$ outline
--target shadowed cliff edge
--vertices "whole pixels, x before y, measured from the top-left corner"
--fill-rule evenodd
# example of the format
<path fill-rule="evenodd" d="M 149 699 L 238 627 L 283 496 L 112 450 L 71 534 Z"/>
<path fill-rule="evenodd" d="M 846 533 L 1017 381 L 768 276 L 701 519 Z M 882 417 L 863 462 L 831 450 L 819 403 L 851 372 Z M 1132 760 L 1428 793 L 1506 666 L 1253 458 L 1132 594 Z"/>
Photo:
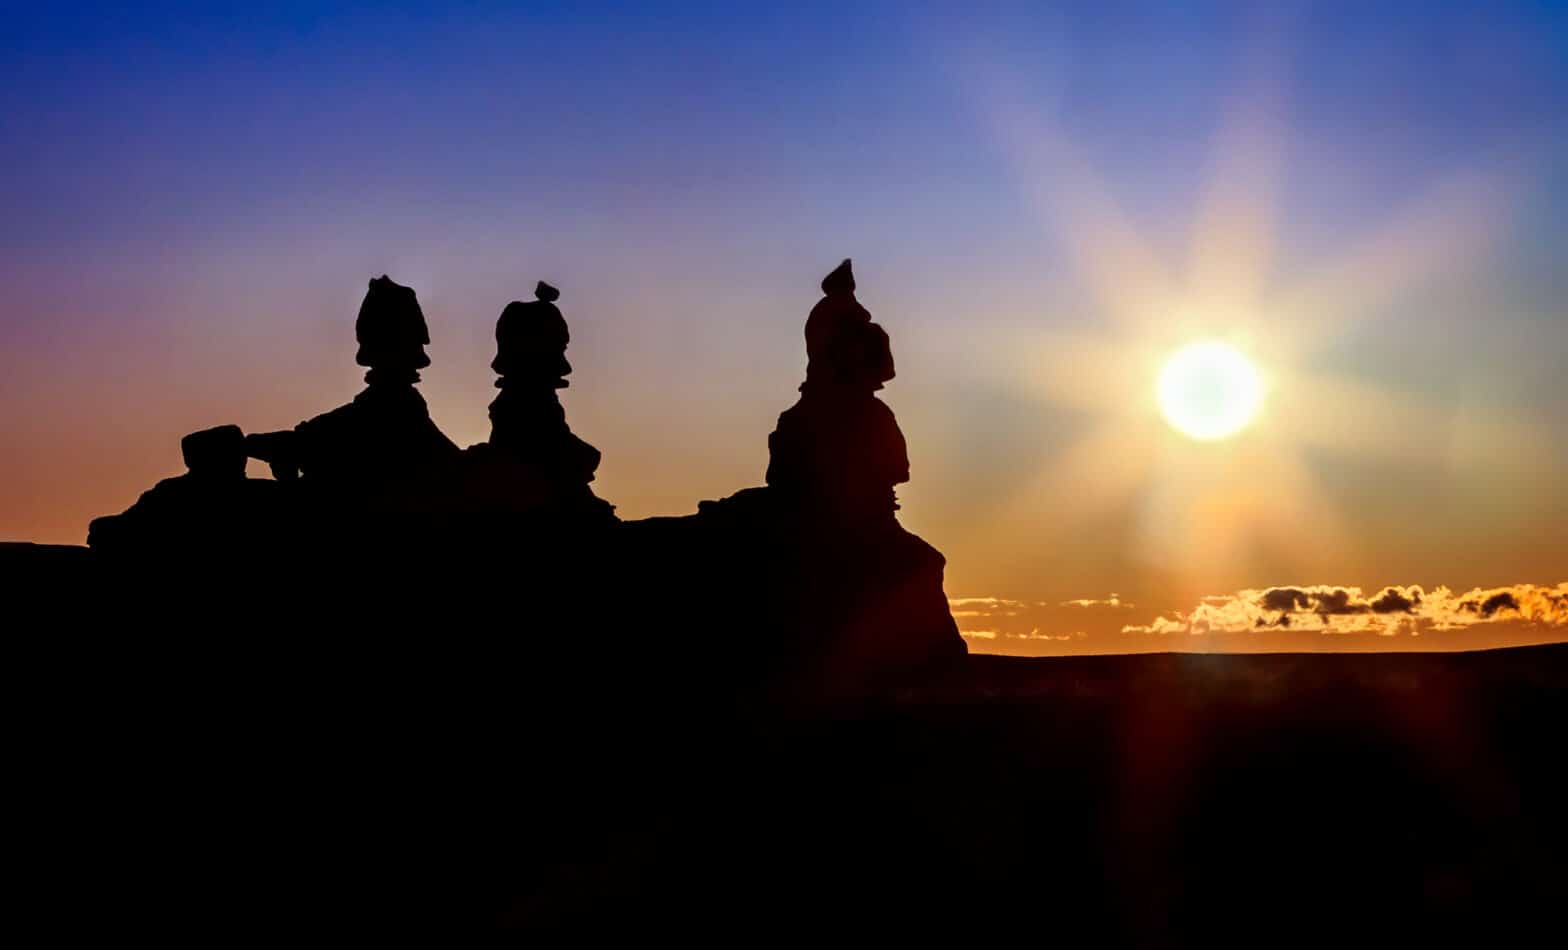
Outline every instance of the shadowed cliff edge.
<path fill-rule="evenodd" d="M 546 283 L 499 314 L 490 439 L 463 450 L 440 433 L 416 388 L 432 338 L 413 289 L 373 279 L 355 323 L 367 388 L 347 404 L 285 430 L 251 434 L 220 424 L 181 441 L 187 473 L 158 483 L 125 512 L 94 521 L 87 548 L 0 544 L 0 575 L 8 583 L 16 730 L 10 832 L 26 883 L 12 899 L 63 936 L 157 933 L 168 943 L 273 943 L 302 934 L 468 943 L 628 933 L 749 942 L 768 936 L 1021 933 L 1114 946 L 1444 938 L 1511 942 L 1551 922 L 1568 883 L 1568 775 L 1558 750 L 1568 692 L 1568 645 L 1447 655 L 1158 655 L 1031 660 L 968 656 L 942 592 L 943 556 L 898 523 L 896 487 L 911 477 L 903 434 L 877 392 L 895 376 L 890 337 L 860 302 L 848 260 L 828 275 L 806 322 L 807 376 L 770 437 L 766 481 L 679 517 L 625 522 L 591 489 L 601 453 L 569 428 L 558 394 L 571 372 L 561 292 Z M 695 589 L 712 609 L 696 618 L 665 606 Z M 246 478 L 246 456 L 268 462 L 273 479 Z"/>

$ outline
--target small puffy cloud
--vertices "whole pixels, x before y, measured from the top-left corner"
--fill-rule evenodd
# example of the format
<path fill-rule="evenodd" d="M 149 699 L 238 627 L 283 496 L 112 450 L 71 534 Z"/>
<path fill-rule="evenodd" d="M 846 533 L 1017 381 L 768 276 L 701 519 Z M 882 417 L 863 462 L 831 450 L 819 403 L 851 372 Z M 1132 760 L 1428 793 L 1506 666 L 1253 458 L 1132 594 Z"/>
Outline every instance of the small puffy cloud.
<path fill-rule="evenodd" d="M 1139 633 L 1163 635 L 1168 634 L 1190 632 L 1187 618 L 1179 611 L 1171 618 L 1161 616 L 1154 619 L 1151 624 L 1139 626 L 1131 625 L 1123 627 L 1123 633 Z"/>
<path fill-rule="evenodd" d="M 1085 608 L 1098 607 L 1106 607 L 1114 609 L 1131 609 L 1136 605 L 1121 600 L 1118 594 L 1112 592 L 1107 599 L 1074 599 L 1060 602 L 1060 606 Z"/>
<path fill-rule="evenodd" d="M 1008 607 L 1020 607 L 1025 605 L 1024 601 L 993 597 L 960 597 L 947 599 L 951 607 L 962 607 L 975 606 L 985 608 Z"/>
<path fill-rule="evenodd" d="M 1026 633 L 1019 633 L 1010 635 L 1009 639 L 1066 642 L 1087 637 L 1086 633 L 1082 630 L 1060 633 L 1050 633 L 1044 632 L 1038 627 L 1033 627 Z"/>
<path fill-rule="evenodd" d="M 1484 619 L 1489 619 L 1501 611 L 1508 611 L 1519 612 L 1520 608 L 1519 600 L 1512 591 L 1505 590 L 1489 594 L 1483 599 L 1468 599 L 1459 603 L 1459 609 L 1475 614 Z"/>
<path fill-rule="evenodd" d="M 1379 614 L 1402 613 L 1410 614 L 1415 612 L 1415 608 L 1420 604 L 1423 593 L 1419 587 L 1406 588 L 1386 587 L 1369 605 L 1372 611 Z"/>
<path fill-rule="evenodd" d="M 1264 610 L 1288 612 L 1308 606 L 1310 600 L 1306 592 L 1296 588 L 1272 588 L 1262 592 L 1258 599 L 1259 607 Z M 1222 598 L 1209 598 L 1213 600 Z"/>

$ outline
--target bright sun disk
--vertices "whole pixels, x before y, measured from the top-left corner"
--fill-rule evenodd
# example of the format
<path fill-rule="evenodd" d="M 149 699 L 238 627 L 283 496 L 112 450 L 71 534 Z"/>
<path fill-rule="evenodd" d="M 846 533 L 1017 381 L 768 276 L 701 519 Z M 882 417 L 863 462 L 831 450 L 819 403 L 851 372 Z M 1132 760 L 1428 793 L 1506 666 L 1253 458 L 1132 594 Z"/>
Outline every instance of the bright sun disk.
<path fill-rule="evenodd" d="M 1166 361 L 1158 377 L 1157 388 L 1159 406 L 1164 417 L 1175 429 L 1192 438 L 1204 441 L 1218 440 L 1234 435 L 1251 422 L 1261 407 L 1263 391 L 1261 378 L 1255 366 L 1237 349 L 1226 343 L 1207 341 L 1186 345 Z"/>

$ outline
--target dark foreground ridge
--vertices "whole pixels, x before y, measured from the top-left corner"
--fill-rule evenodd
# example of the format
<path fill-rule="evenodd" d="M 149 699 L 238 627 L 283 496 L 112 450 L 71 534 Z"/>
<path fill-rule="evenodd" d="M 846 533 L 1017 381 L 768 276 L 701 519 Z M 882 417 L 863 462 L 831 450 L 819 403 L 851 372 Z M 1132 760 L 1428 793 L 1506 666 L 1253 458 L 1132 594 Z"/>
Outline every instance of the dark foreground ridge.
<path fill-rule="evenodd" d="M 966 657 L 943 681 L 865 702 L 790 711 L 741 706 L 683 680 L 627 681 L 612 654 L 594 669 L 570 669 L 452 636 L 411 639 L 167 635 L 153 630 L 70 637 L 67 625 L 23 637 L 9 664 L 18 719 L 10 752 L 9 852 L 22 877 L 11 899 L 62 937 L 157 933 L 163 942 L 209 945 L 320 938 L 460 945 L 611 936 L 753 943 L 766 937 L 1035 936 L 1072 946 L 1189 946 L 1391 941 L 1520 945 L 1555 929 L 1568 874 L 1568 770 L 1559 751 L 1568 698 L 1568 644 L 1468 654 L 1139 656 L 1039 659 Z"/>

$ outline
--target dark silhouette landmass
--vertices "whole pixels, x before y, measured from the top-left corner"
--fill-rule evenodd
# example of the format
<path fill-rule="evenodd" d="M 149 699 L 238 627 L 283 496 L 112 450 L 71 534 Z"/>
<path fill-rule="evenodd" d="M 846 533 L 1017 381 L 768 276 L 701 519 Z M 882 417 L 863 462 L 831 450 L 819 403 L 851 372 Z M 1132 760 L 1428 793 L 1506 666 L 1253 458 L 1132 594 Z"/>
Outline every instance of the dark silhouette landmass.
<path fill-rule="evenodd" d="M 9 858 L 20 873 L 12 921 L 38 919 L 53 933 L 92 937 L 154 932 L 172 944 L 273 943 L 307 933 L 333 940 L 471 944 L 612 938 L 748 942 L 765 939 L 1033 939 L 1069 945 L 1164 946 L 1355 944 L 1523 946 L 1555 932 L 1568 872 L 1568 769 L 1559 747 L 1568 701 L 1568 644 L 1467 654 L 1155 655 L 1039 659 L 966 656 L 941 683 L 800 713 L 723 701 L 723 690 L 691 691 L 720 669 L 718 643 L 690 653 L 688 675 L 646 683 L 622 674 L 623 654 L 606 650 L 597 668 L 562 669 L 468 629 L 427 636 L 309 628 L 256 638 L 217 625 L 181 634 L 120 629 L 74 638 L 74 611 L 60 611 L 12 650 Z M 29 550 L 74 578 L 74 590 L 91 574 L 79 557 Z M 678 638 L 684 627 L 653 607 L 639 634 Z M 516 628 L 518 638 L 550 636 L 532 625 Z M 554 676 L 571 689 L 536 692 Z"/>
<path fill-rule="evenodd" d="M 13 710 L 8 850 L 22 875 L 12 899 L 47 932 L 86 941 L 153 935 L 162 943 L 396 942 L 438 946 L 622 937 L 750 944 L 783 937 L 827 942 L 1008 936 L 1077 947 L 1459 940 L 1509 944 L 1552 924 L 1568 881 L 1568 779 L 1559 749 L 1568 689 L 1568 645 L 1466 655 L 1101 657 L 1036 661 L 968 656 L 943 594 L 943 555 L 898 524 L 897 487 L 911 477 L 907 447 L 894 415 L 875 394 L 896 375 L 889 336 L 860 302 L 848 260 L 828 276 L 805 324 L 806 378 L 770 436 L 765 481 L 679 517 L 624 521 L 591 488 L 601 454 L 569 428 L 557 391 L 567 385 L 569 331 L 551 285 L 503 308 L 498 324 L 489 440 L 461 450 L 435 426 L 416 387 L 431 338 L 413 290 L 373 279 L 355 325 L 367 387 L 351 403 L 277 433 L 208 428 L 182 441 L 187 473 L 158 483 L 125 512 L 93 521 L 87 548 L 0 544 L 0 575 L 8 582 Z M 270 463 L 273 479 L 246 478 L 246 455 Z"/>

